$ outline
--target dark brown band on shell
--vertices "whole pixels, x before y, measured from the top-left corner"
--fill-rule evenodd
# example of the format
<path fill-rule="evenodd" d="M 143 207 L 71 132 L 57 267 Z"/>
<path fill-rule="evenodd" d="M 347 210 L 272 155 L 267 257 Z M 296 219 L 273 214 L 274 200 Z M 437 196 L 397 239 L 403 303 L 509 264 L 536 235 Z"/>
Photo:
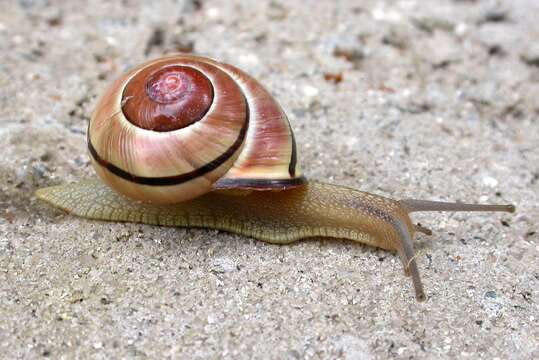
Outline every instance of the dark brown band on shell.
<path fill-rule="evenodd" d="M 289 165 L 289 174 L 291 177 L 295 177 L 297 161 L 297 153 L 295 137 L 295 136 L 289 124 L 291 139 L 291 157 Z"/>
<path fill-rule="evenodd" d="M 115 175 L 125 180 L 139 184 L 153 186 L 168 186 L 181 184 L 206 174 L 217 168 L 228 160 L 232 156 L 236 153 L 243 143 L 246 135 L 249 124 L 249 106 L 247 101 L 244 96 L 247 111 L 245 121 L 234 143 L 222 154 L 213 160 L 207 163 L 201 167 L 187 173 L 172 176 L 160 177 L 145 177 L 132 174 L 108 162 L 100 157 L 92 144 L 88 135 L 88 149 L 93 159 L 99 164 Z"/>
<path fill-rule="evenodd" d="M 307 181 L 305 177 L 301 176 L 302 177 L 287 179 L 232 179 L 222 178 L 215 183 L 213 187 L 216 189 L 242 189 L 265 190 L 284 190 L 304 185 Z"/>

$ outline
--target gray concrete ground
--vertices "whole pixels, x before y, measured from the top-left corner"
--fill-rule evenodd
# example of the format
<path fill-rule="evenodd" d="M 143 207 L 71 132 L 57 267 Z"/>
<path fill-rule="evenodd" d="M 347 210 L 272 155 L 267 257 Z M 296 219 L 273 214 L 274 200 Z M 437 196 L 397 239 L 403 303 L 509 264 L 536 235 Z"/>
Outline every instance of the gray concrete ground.
<path fill-rule="evenodd" d="M 538 252 L 539 133 L 539 2 L 532 0 L 482 1 L 229 1 L 80 1 L 0 0 L 0 6 L 0 358 L 223 358 L 289 359 L 450 358 L 538 358 L 539 280 Z M 319 239 L 288 246 L 274 246 L 224 232 L 87 221 L 68 216 L 37 201 L 32 194 L 38 187 L 72 181 L 93 174 L 86 152 L 85 129 L 97 97 L 118 73 L 144 60 L 174 51 L 190 51 L 232 62 L 260 79 L 275 95 L 289 114 L 299 145 L 304 171 L 310 178 L 348 185 L 387 196 L 518 204 L 517 214 L 428 214 L 415 218 L 436 230 L 433 237 L 418 236 L 419 262 L 429 301 L 418 304 L 394 254 L 349 242 Z"/>

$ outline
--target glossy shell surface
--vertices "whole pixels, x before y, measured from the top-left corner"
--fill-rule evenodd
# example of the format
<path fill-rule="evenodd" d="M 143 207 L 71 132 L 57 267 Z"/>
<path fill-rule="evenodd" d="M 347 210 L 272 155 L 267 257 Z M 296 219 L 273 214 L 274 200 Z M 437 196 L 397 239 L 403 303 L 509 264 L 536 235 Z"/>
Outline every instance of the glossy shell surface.
<path fill-rule="evenodd" d="M 208 58 L 189 55 L 174 55 L 153 60 L 128 71 L 114 82 L 100 99 L 90 122 L 88 132 L 88 144 L 93 164 L 99 176 L 112 188 L 130 197 L 147 202 L 162 203 L 174 203 L 184 201 L 216 189 L 228 189 L 281 190 L 302 185 L 304 181 L 297 160 L 297 152 L 294 137 L 286 116 L 281 108 L 267 90 L 249 75 L 234 67 Z M 211 102 L 196 96 L 188 101 L 176 93 L 186 80 L 175 79 L 176 73 L 170 71 L 167 80 L 170 88 L 163 93 L 158 89 L 152 94 L 152 79 L 160 76 L 164 68 L 182 72 L 185 68 L 196 77 L 200 74 L 212 84 L 210 91 L 205 84 L 202 97 L 210 98 Z M 142 112 L 151 113 L 157 111 L 150 105 L 155 99 L 169 107 L 159 107 L 157 125 L 146 125 L 132 121 L 130 117 L 136 117 L 138 107 Z M 194 111 L 176 105 L 174 101 L 195 104 Z M 168 128 L 167 117 L 176 122 Z M 133 86 L 133 81 L 141 83 L 137 88 Z M 126 91 L 130 84 L 133 89 Z"/>

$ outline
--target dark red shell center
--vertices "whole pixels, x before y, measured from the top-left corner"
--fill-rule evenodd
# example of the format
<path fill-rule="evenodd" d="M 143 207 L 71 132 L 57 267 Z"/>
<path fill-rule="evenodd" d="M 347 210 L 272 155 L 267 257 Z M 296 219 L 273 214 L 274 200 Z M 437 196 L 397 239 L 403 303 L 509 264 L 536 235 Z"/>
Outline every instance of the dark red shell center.
<path fill-rule="evenodd" d="M 199 71 L 187 66 L 173 65 L 157 68 L 159 64 L 143 69 L 132 78 L 126 86 L 122 98 L 122 110 L 128 121 L 141 128 L 162 132 L 180 129 L 202 119 L 209 109 L 213 100 L 213 88 L 209 79 Z"/>

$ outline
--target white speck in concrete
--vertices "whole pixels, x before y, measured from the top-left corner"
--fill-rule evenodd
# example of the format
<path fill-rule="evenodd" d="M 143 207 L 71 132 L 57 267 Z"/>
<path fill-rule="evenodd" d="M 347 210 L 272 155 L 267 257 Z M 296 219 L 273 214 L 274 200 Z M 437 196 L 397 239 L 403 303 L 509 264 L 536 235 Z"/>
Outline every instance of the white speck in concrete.
<path fill-rule="evenodd" d="M 494 187 L 498 186 L 498 180 L 491 176 L 485 175 L 484 177 L 483 175 L 482 181 L 484 185 L 490 187 Z"/>
<path fill-rule="evenodd" d="M 302 89 L 304 95 L 310 98 L 312 98 L 318 95 L 319 91 L 320 90 L 316 87 L 309 85 L 304 85 Z"/>

